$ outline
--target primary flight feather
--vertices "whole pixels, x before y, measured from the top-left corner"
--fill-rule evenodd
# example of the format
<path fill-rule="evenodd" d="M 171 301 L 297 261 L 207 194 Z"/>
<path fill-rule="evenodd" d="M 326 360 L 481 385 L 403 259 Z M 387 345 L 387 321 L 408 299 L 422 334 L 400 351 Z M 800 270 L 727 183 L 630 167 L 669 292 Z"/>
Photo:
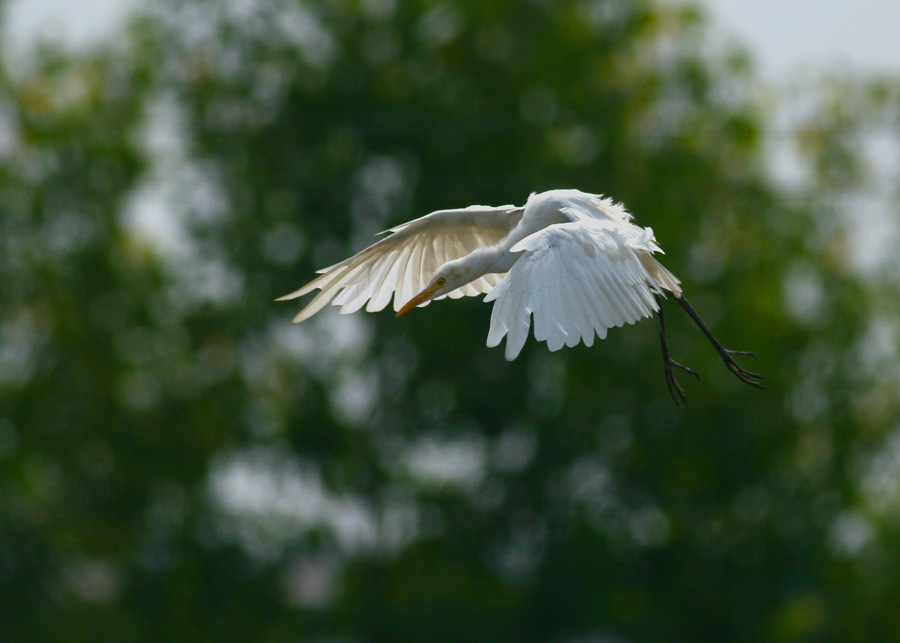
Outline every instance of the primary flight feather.
<path fill-rule="evenodd" d="M 493 347 L 506 337 L 505 358 L 513 361 L 527 340 L 533 316 L 535 340 L 546 341 L 551 351 L 583 342 L 591 347 L 595 334 L 604 339 L 608 329 L 659 313 L 667 384 L 678 406 L 685 395 L 673 376 L 673 366 L 697 374 L 669 358 L 660 298 L 670 293 L 691 315 L 726 361 L 726 365 L 743 381 L 758 386 L 758 374 L 742 370 L 731 356 L 748 354 L 723 348 L 683 297 L 679 280 L 652 256 L 661 252 L 651 229 L 635 225 L 624 206 L 602 196 L 574 190 L 553 190 L 531 195 L 524 206 L 472 206 L 461 209 L 437 211 L 386 231 L 389 235 L 350 258 L 319 271 L 318 278 L 278 300 L 296 299 L 317 289 L 321 291 L 294 318 L 295 323 L 307 319 L 329 303 L 340 306 L 342 314 L 357 311 L 364 305 L 370 313 L 384 309 L 392 299 L 397 316 L 437 299 L 487 294 L 485 301 L 494 302 L 487 345 Z"/>

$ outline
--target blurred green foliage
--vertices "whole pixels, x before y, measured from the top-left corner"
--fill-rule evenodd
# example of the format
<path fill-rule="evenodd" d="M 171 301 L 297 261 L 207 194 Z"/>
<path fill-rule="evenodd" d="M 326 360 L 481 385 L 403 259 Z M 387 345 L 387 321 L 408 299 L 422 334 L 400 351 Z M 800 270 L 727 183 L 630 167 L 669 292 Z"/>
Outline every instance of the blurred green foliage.
<path fill-rule="evenodd" d="M 897 273 L 889 247 L 898 205 L 896 178 L 877 179 L 898 136 L 898 85 L 834 80 L 808 89 L 792 130 L 779 129 L 744 53 L 713 48 L 698 11 L 641 1 L 261 0 L 257 3 L 171 0 L 134 24 L 125 41 L 88 55 L 43 48 L 31 67 L 0 71 L 0 639 L 7 641 L 678 641 L 900 641 L 900 465 Z M 679 415 L 665 391 L 655 322 L 615 330 L 603 343 L 552 353 L 532 341 L 513 364 L 484 346 L 490 308 L 475 300 L 441 302 L 397 320 L 389 313 L 341 317 L 329 310 L 301 326 L 290 325 L 296 306 L 271 302 L 325 266 L 370 243 L 372 233 L 438 208 L 524 202 L 529 192 L 559 187 L 606 193 L 625 202 L 642 225 L 652 226 L 694 304 L 729 347 L 755 351 L 769 387 L 761 392 L 737 383 L 689 320 L 672 307 L 669 322 L 673 357 L 696 368 L 703 380 L 686 382 L 689 406 Z M 790 150 L 792 183 L 768 168 Z"/>

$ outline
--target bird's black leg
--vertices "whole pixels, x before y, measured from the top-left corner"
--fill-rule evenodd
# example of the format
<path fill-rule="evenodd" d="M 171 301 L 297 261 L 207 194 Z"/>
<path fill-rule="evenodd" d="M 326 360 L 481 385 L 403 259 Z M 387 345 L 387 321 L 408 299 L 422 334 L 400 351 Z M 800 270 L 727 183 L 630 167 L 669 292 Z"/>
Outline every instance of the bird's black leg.
<path fill-rule="evenodd" d="M 665 324 L 663 309 L 663 300 L 661 296 L 656 293 L 655 297 L 659 307 L 658 314 L 661 344 L 665 373 L 665 377 L 669 391 L 677 407 L 681 409 L 683 404 L 686 400 L 685 393 L 675 377 L 673 368 L 676 367 L 681 369 L 699 379 L 699 375 L 692 369 L 674 361 L 671 357 L 668 346 Z"/>
<path fill-rule="evenodd" d="M 717 339 L 695 311 L 686 298 L 683 295 L 675 299 L 686 311 L 711 342 L 722 358 L 728 369 L 738 377 L 743 382 L 759 388 L 765 388 L 758 380 L 764 376 L 745 370 L 734 360 L 733 356 L 748 356 L 756 359 L 756 356 L 752 353 L 744 351 L 733 351 L 725 348 Z"/>

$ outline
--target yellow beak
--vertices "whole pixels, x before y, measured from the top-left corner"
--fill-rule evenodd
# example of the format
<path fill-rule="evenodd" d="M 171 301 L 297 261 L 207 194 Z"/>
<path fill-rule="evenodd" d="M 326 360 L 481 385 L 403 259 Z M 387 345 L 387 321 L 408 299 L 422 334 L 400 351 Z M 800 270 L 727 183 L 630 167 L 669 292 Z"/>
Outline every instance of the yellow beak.
<path fill-rule="evenodd" d="M 419 305 L 431 299 L 437 290 L 439 290 L 441 286 L 437 284 L 432 284 L 426 288 L 403 306 L 396 314 L 397 317 L 403 315 Z"/>

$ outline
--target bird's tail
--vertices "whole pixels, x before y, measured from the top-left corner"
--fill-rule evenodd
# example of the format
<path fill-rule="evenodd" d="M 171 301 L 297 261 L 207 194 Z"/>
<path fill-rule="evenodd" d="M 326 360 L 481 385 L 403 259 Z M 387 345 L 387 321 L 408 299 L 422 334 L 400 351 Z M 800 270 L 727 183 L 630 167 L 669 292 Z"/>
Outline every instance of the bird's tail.
<path fill-rule="evenodd" d="M 643 265 L 649 274 L 661 288 L 669 291 L 677 298 L 681 297 L 682 291 L 679 279 L 675 276 L 653 257 L 649 254 L 642 254 L 640 258 Z"/>

